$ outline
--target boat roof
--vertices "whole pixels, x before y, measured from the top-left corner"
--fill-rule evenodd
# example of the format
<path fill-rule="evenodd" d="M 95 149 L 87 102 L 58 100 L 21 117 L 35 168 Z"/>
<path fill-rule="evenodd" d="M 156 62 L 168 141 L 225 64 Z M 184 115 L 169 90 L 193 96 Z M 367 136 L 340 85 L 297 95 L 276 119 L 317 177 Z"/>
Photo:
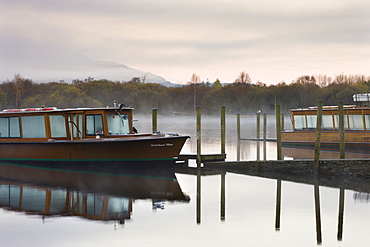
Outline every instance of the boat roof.
<path fill-rule="evenodd" d="M 41 107 L 39 108 L 33 108 L 13 109 L 5 109 L 2 111 L 0 111 L 0 114 L 19 113 L 26 113 L 45 112 L 49 112 L 47 113 L 54 112 L 66 112 L 81 111 L 85 111 L 104 110 L 130 110 L 134 108 L 128 107 L 110 107 L 90 108 L 67 108 L 47 107 Z"/>
<path fill-rule="evenodd" d="M 301 108 L 291 109 L 291 111 L 316 111 L 318 107 L 316 106 L 311 106 L 313 107 Z M 347 110 L 350 109 L 370 109 L 369 107 L 360 107 L 356 105 L 344 105 L 343 108 Z M 323 106 L 322 109 L 325 110 L 338 110 L 338 106 Z"/>

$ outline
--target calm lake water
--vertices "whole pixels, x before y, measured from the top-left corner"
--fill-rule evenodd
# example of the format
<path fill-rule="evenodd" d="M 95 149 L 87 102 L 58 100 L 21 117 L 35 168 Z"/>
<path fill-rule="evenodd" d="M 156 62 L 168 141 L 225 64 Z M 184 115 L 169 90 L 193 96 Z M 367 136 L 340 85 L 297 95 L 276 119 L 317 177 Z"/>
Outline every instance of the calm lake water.
<path fill-rule="evenodd" d="M 367 246 L 370 242 L 368 231 L 370 224 L 370 198 L 367 193 L 339 188 L 320 186 L 319 190 L 321 228 L 317 231 L 317 214 L 315 210 L 315 190 L 313 185 L 282 181 L 240 174 L 228 173 L 224 176 L 218 174 L 201 176 L 200 205 L 197 199 L 197 176 L 180 172 L 176 173 L 165 171 L 159 174 L 158 170 L 144 176 L 137 175 L 132 181 L 128 176 L 104 175 L 104 184 L 98 177 L 68 174 L 70 182 L 85 181 L 84 188 L 66 190 L 66 182 L 62 179 L 52 179 L 49 183 L 46 178 L 57 175 L 45 173 L 35 177 L 45 177 L 41 185 L 35 186 L 29 183 L 31 174 L 24 174 L 24 179 L 29 182 L 23 184 L 18 181 L 7 181 L 3 173 L 0 182 L 0 230 L 1 246 L 38 246 L 216 246 L 318 246 L 318 232 L 321 232 L 321 246 Z M 257 143 L 253 141 L 241 140 L 238 152 L 236 128 L 236 117 L 228 116 L 226 121 L 227 133 L 226 151 L 228 160 L 253 160 L 257 158 Z M 195 117 L 158 117 L 158 129 L 163 132 L 174 132 L 192 137 L 184 147 L 182 153 L 196 153 Z M 220 153 L 220 118 L 203 117 L 202 122 L 202 153 Z M 256 138 L 255 118 L 241 117 L 242 138 Z M 267 141 L 265 156 L 261 142 L 260 159 L 276 159 L 276 143 Z M 136 128 L 141 132 L 151 132 L 151 118 L 137 116 Z M 273 119 L 268 119 L 267 138 L 275 138 L 275 132 Z M 277 197 L 279 188 L 281 193 L 280 213 L 277 209 Z M 288 150 L 286 159 L 298 158 L 292 150 Z M 133 192 L 129 184 L 135 184 L 143 190 Z M 60 215 L 66 205 L 70 205 L 73 210 Z M 57 215 L 50 217 L 43 217 L 41 211 Z M 23 205 L 22 209 L 18 209 L 13 205 Z M 171 200 L 158 200 L 152 198 L 166 198 Z M 107 221 L 100 220 L 105 217 L 112 217 Z M 62 200 L 69 194 L 68 201 Z M 222 190 L 226 193 L 223 201 Z M 362 158 L 367 155 L 353 156 Z M 369 182 L 364 181 L 364 187 Z M 281 225 L 276 230 L 276 224 Z"/>

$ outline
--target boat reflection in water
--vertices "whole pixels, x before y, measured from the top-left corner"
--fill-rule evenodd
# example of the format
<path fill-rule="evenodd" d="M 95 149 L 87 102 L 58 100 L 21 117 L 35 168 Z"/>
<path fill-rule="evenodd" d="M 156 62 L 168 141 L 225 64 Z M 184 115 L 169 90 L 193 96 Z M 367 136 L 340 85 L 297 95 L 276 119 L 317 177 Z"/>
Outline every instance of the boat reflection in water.
<path fill-rule="evenodd" d="M 314 159 L 315 155 L 315 150 L 312 148 L 294 148 L 282 147 L 282 153 L 283 157 L 297 159 Z M 329 151 L 324 149 L 320 149 L 320 158 L 323 159 L 339 159 L 340 155 L 339 151 Z M 357 159 L 370 158 L 370 154 L 367 152 L 363 153 L 359 152 L 346 152 L 344 156 L 348 159 Z"/>
<path fill-rule="evenodd" d="M 0 164 L 0 207 L 13 211 L 19 211 L 42 216 L 77 216 L 92 220 L 109 221 L 113 220 L 122 224 L 131 217 L 134 199 L 152 199 L 153 207 L 163 209 L 164 201 L 190 202 L 189 197 L 183 193 L 172 169 L 172 162 L 157 164 L 128 166 L 121 166 L 117 163 L 108 165 L 103 163 L 85 164 L 77 163 L 68 170 L 61 164 L 48 164 L 44 167 L 32 163 L 14 164 Z"/>

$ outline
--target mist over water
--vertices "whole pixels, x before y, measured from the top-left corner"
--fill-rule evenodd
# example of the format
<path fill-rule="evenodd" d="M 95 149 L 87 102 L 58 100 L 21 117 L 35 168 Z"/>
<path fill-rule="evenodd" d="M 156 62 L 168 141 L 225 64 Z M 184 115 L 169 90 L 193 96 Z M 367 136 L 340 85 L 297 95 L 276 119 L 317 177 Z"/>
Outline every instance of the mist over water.
<path fill-rule="evenodd" d="M 225 174 L 225 188 L 222 188 L 222 175 L 218 174 L 201 176 L 200 211 L 197 205 L 197 176 L 178 171 L 174 174 L 178 180 L 158 180 L 154 173 L 149 176 L 153 183 L 145 183 L 149 196 L 142 198 L 135 197 L 134 192 L 129 196 L 125 196 L 124 182 L 129 180 L 130 176 L 112 177 L 104 180 L 103 186 L 91 187 L 87 193 L 80 191 L 81 200 L 87 197 L 86 203 L 93 212 L 94 217 L 82 217 L 80 213 L 43 217 L 40 212 L 26 213 L 21 209 L 15 210 L 3 203 L 10 198 L 12 203 L 19 202 L 18 182 L 0 179 L 0 238 L 3 246 L 11 247 L 26 246 L 36 247 L 45 246 L 180 246 L 278 246 L 290 247 L 318 245 L 314 193 L 314 185 L 291 182 L 282 180 L 280 184 L 278 180 L 240 174 L 230 173 Z M 318 190 L 320 203 L 322 246 L 366 246 L 370 241 L 368 232 L 370 219 L 369 197 L 366 191 L 344 190 L 343 199 L 344 213 L 341 233 L 338 228 L 339 220 L 341 192 L 339 188 L 320 186 Z M 195 117 L 164 117 L 158 116 L 158 130 L 167 133 L 177 133 L 190 136 L 181 153 L 196 153 L 196 126 Z M 220 153 L 220 117 L 202 117 L 202 153 Z M 236 116 L 226 116 L 226 146 L 227 160 L 232 161 L 237 159 L 237 151 Z M 46 196 L 55 187 L 26 184 L 23 191 L 29 191 L 28 198 L 39 199 L 36 201 L 29 200 L 35 208 L 43 210 Z M 256 117 L 241 116 L 241 138 L 256 138 Z M 256 160 L 256 141 L 241 140 L 240 145 L 240 160 Z M 130 215 L 120 222 L 119 218 L 108 220 L 97 220 L 104 212 L 105 205 L 109 205 L 107 209 L 124 211 Z M 136 116 L 135 126 L 140 133 L 151 132 L 151 117 Z M 190 201 L 159 199 L 160 195 L 173 196 L 178 192 L 176 182 L 184 195 L 190 196 Z M 276 143 L 267 141 L 266 148 L 267 159 L 276 159 Z M 275 126 L 273 118 L 268 118 L 267 138 L 275 138 Z M 277 214 L 277 198 L 279 185 L 281 194 L 280 212 Z M 69 205 L 78 205 L 77 191 L 73 198 L 69 201 Z M 222 204 L 221 197 L 223 189 L 225 193 L 225 200 Z M 277 215 L 279 216 L 279 229 L 276 229 Z M 64 193 L 64 187 L 59 187 L 59 194 Z M 137 181 L 141 176 L 136 176 L 132 181 Z M 97 175 L 91 184 L 99 180 Z M 364 180 L 363 188 L 369 187 Z M 261 147 L 261 159 L 263 159 L 262 142 Z M 162 182 L 168 183 L 165 190 Z M 167 172 L 161 178 L 170 176 Z M 286 128 L 290 128 L 286 120 Z M 52 205 L 60 205 L 53 201 Z M 337 234 L 341 235 L 340 241 Z"/>

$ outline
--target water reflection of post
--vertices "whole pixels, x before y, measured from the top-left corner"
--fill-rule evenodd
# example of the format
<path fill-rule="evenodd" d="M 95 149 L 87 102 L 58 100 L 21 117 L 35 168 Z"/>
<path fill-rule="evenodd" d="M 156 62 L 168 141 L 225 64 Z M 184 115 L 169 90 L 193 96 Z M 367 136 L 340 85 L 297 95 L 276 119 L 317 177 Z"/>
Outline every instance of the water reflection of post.
<path fill-rule="evenodd" d="M 342 188 L 340 188 L 339 205 L 338 225 L 338 227 L 337 240 L 340 241 L 342 240 L 343 228 L 343 224 L 344 208 L 344 204 L 345 190 Z"/>
<path fill-rule="evenodd" d="M 280 223 L 281 205 L 281 179 L 277 179 L 277 186 L 276 203 L 276 211 L 275 226 L 275 230 L 278 231 L 280 230 Z"/>
<path fill-rule="evenodd" d="M 222 172 L 221 175 L 221 204 L 220 217 L 222 221 L 225 221 L 225 182 L 226 172 Z"/>
<path fill-rule="evenodd" d="M 314 179 L 314 192 L 315 206 L 316 224 L 317 243 L 317 244 L 321 244 L 322 242 L 321 223 L 320 205 L 319 186 L 319 181 L 317 176 L 315 174 Z"/>
<path fill-rule="evenodd" d="M 196 208 L 197 213 L 196 220 L 199 225 L 201 221 L 201 107 L 197 105 L 197 119 L 196 123 L 197 129 L 197 161 L 196 159 L 197 167 L 197 197 Z"/>
<path fill-rule="evenodd" d="M 196 210 L 196 220 L 197 224 L 200 224 L 201 222 L 201 169 L 199 165 L 197 168 L 197 193 Z"/>

